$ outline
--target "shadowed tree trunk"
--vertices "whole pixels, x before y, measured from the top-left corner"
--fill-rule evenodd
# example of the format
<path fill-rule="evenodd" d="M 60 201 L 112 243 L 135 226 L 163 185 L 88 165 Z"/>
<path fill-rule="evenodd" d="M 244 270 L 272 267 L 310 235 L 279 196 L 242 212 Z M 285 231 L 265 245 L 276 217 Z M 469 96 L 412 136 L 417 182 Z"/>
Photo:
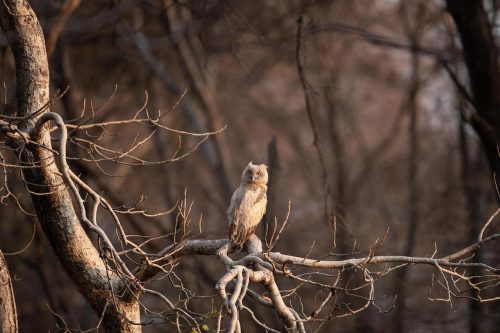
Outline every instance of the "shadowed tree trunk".
<path fill-rule="evenodd" d="M 500 161 L 497 148 L 500 136 L 500 93 L 500 72 L 498 64 L 497 51 L 495 46 L 490 24 L 482 1 L 472 0 L 447 0 L 448 9 L 452 16 L 460 36 L 464 57 L 468 72 L 471 90 L 473 95 L 473 101 L 476 112 L 472 114 L 470 121 L 480 138 L 491 168 L 496 174 L 500 174 Z"/>
<path fill-rule="evenodd" d="M 482 157 L 478 153 L 483 154 L 478 148 L 476 155 L 471 157 L 470 144 L 465 131 L 463 119 L 459 127 L 459 136 L 461 160 L 461 171 L 463 191 L 465 198 L 465 202 L 469 235 L 469 241 L 475 242 L 480 230 L 480 224 L 484 217 L 481 201 L 485 200 L 484 195 L 484 191 L 482 191 L 482 171 L 486 169 L 481 161 Z M 474 333 L 481 332 L 482 312 L 481 306 L 475 299 L 469 300 L 469 332 Z M 470 270 L 473 276 L 480 274 L 480 270 L 474 267 Z M 481 260 L 481 252 L 479 248 L 475 256 L 476 260 Z M 471 297 L 478 297 L 473 292 Z"/>
<path fill-rule="evenodd" d="M 141 331 L 139 305 L 135 300 L 131 301 L 116 295 L 121 295 L 123 286 L 120 279 L 112 272 L 108 270 L 95 247 L 85 233 L 73 207 L 70 195 L 65 187 L 51 150 L 42 147 L 51 147 L 50 135 L 45 126 L 37 138 L 33 138 L 39 145 L 27 145 L 20 156 L 20 165 L 36 167 L 22 169 L 27 188 L 31 194 L 34 207 L 39 221 L 52 247 L 65 270 L 99 317 L 104 313 L 102 324 L 109 332 L 137 332 Z M 13 52 L 16 66 L 16 88 L 17 114 L 20 118 L 18 128 L 29 137 L 37 119 L 48 109 L 49 97 L 49 74 L 45 42 L 41 28 L 35 14 L 27 1 L 4 0 L 0 5 L 0 24 L 7 37 Z M 114 298 L 111 290 L 115 291 Z"/>
<path fill-rule="evenodd" d="M 419 162 L 418 151 L 418 136 L 417 127 L 418 123 L 417 106 L 417 96 L 419 88 L 418 63 L 418 54 L 412 53 L 412 77 L 409 92 L 409 110 L 410 114 L 408 143 L 409 147 L 409 171 L 408 180 L 409 186 L 408 209 L 408 226 L 406 234 L 403 255 L 408 256 L 412 255 L 415 242 L 419 218 L 419 209 L 418 166 Z M 404 316 L 406 295 L 405 288 L 407 284 L 407 274 L 408 268 L 404 267 L 397 273 L 397 279 L 396 296 L 397 294 L 395 313 L 395 332 L 404 332 Z"/>
<path fill-rule="evenodd" d="M 338 245 L 337 253 L 348 254 L 352 249 L 353 239 L 348 227 L 348 213 L 349 203 L 347 195 L 348 180 L 349 178 L 348 169 L 346 166 L 345 141 L 344 136 L 341 130 L 342 125 L 341 122 L 342 115 L 338 109 L 335 102 L 331 96 L 325 95 L 328 107 L 328 128 L 330 137 L 332 156 L 333 156 L 332 169 L 334 174 L 333 199 L 333 212 L 337 220 L 337 226 L 342 232 L 339 234 L 343 236 L 336 240 Z"/>
<path fill-rule="evenodd" d="M 447 7 L 454 21 L 460 36 L 464 57 L 468 73 L 473 102 L 475 110 L 470 117 L 469 121 L 479 136 L 489 164 L 495 179 L 500 172 L 500 159 L 498 150 L 500 134 L 500 71 L 498 63 L 498 54 L 495 44 L 490 23 L 482 1 L 472 0 L 447 0 Z M 492 327 L 500 327 L 500 307 L 497 302 L 492 304 Z M 471 332 L 475 331 L 474 323 L 472 323 Z"/>
<path fill-rule="evenodd" d="M 411 76 L 408 89 L 408 100 L 407 105 L 409 113 L 408 136 L 408 150 L 409 154 L 408 165 L 408 186 L 409 190 L 408 199 L 408 225 L 404 242 L 403 255 L 407 256 L 411 256 L 414 249 L 419 222 L 420 191 L 418 178 L 420 158 L 419 153 L 418 116 L 418 95 L 421 88 L 420 77 L 420 60 L 417 52 L 420 36 L 423 26 L 421 18 L 423 13 L 419 13 L 419 17 L 413 27 L 411 23 L 411 17 L 406 6 L 406 3 L 402 3 L 400 10 L 401 16 L 411 48 L 410 60 L 411 66 Z M 394 332 L 405 332 L 404 324 L 407 293 L 406 287 L 410 285 L 408 279 L 408 267 L 404 267 L 396 274 L 396 293 L 397 297 L 395 306 L 394 317 Z"/>
<path fill-rule="evenodd" d="M 18 325 L 16 305 L 12 285 L 12 283 L 6 262 L 2 252 L 0 250 L 0 328 L 0 332 L 5 333 L 14 333 L 18 332 Z"/>
<path fill-rule="evenodd" d="M 281 169 L 278 150 L 277 145 L 276 138 L 273 136 L 271 140 L 268 144 L 268 170 L 269 176 L 267 196 L 268 198 L 268 202 L 266 212 L 263 218 L 263 222 L 261 227 L 263 230 L 263 234 L 265 234 L 266 230 L 272 230 L 274 221 L 276 214 L 275 210 L 276 202 L 277 184 L 279 176 Z"/>

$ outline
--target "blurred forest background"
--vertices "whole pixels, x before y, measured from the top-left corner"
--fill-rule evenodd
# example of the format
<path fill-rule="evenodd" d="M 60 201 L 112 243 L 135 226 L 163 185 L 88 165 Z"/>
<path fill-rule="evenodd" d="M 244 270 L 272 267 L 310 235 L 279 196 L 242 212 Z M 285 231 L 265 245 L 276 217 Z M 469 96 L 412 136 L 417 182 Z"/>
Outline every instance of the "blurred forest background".
<path fill-rule="evenodd" d="M 95 107 L 97 119 L 112 120 L 130 118 L 147 100 L 149 113 L 172 109 L 187 89 L 178 106 L 168 116 L 168 127 L 196 132 L 213 131 L 228 126 L 185 159 L 166 165 L 134 167 L 108 162 L 97 165 L 75 161 L 71 167 L 118 206 L 143 202 L 141 207 L 153 213 L 171 208 L 184 195 L 192 202 L 193 237 L 212 239 L 227 237 L 226 210 L 243 168 L 250 160 L 270 165 L 269 211 L 256 235 L 263 238 L 266 223 L 284 220 L 291 200 L 290 222 L 275 250 L 294 255 L 306 255 L 314 242 L 310 257 L 365 250 L 388 231 L 388 236 L 377 254 L 430 256 L 436 250 L 439 257 L 476 241 L 478 230 L 498 206 L 492 174 L 476 133 L 463 117 L 471 108 L 464 95 L 468 80 L 458 34 L 444 1 L 350 0 L 318 1 L 163 0 L 103 0 L 87 1 L 39 0 L 31 2 L 46 35 L 53 90 L 71 88 L 52 108 L 67 120 L 77 118 L 84 108 Z M 22 332 L 56 331 L 57 315 L 62 316 L 70 327 L 92 328 L 98 319 L 63 271 L 35 221 L 11 205 L 1 206 L 0 243 L 4 253 L 19 251 L 30 241 L 35 227 L 34 240 L 26 250 L 7 259 L 12 274 Z M 357 315 L 330 322 L 322 331 L 362 332 L 495 332 L 500 326 L 500 307 L 495 303 L 482 304 L 463 298 L 450 303 L 430 301 L 431 268 L 411 268 L 388 275 L 377 287 L 383 312 L 373 307 Z M 224 268 L 212 258 L 195 257 L 187 259 L 176 269 L 186 285 L 199 294 L 213 295 L 215 284 Z M 159 236 L 172 229 L 175 215 L 147 218 L 138 215 L 125 218 L 128 232 Z M 160 133 L 138 150 L 146 160 L 165 160 L 177 149 L 177 136 Z M 8 100 L 15 94 L 13 57 L 4 37 L 1 41 L 0 76 Z M 125 127 L 103 138 L 108 145 L 127 148 L 134 140 L 137 129 Z M 483 1 L 496 39 L 498 0 Z M 27 211 L 32 212 L 30 199 L 22 185 L 13 188 Z M 499 245 L 481 253 L 484 258 L 495 261 Z M 243 318 L 243 332 L 260 332 L 250 320 Z M 255 312 L 272 322 L 278 320 L 256 305 Z M 333 250 L 332 216 L 336 216 L 336 246 Z M 145 332 L 165 331 L 163 326 L 145 326 Z M 77 156 L 80 149 L 73 144 L 68 155 Z M 202 233 L 198 235 L 198 221 L 201 217 Z M 188 138 L 187 145 L 194 146 L 195 138 Z"/>

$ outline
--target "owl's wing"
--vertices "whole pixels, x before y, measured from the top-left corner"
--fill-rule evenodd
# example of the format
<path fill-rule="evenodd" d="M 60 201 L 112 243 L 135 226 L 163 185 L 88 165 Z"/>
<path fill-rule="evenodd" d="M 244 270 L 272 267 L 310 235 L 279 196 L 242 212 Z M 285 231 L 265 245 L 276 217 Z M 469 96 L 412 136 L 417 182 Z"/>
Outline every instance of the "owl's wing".
<path fill-rule="evenodd" d="M 234 195 L 228 212 L 229 224 L 230 225 L 229 236 L 233 243 L 240 245 L 243 245 L 254 232 L 258 224 L 262 218 L 266 210 L 267 198 L 264 188 L 262 191 L 248 191 L 241 187 Z"/>
<path fill-rule="evenodd" d="M 231 202 L 229 207 L 227 213 L 229 224 L 229 239 L 236 244 L 242 243 L 238 241 L 241 237 L 237 236 L 242 234 L 242 225 L 241 221 L 243 216 L 241 209 L 242 200 L 244 196 L 244 188 L 239 187 L 234 193 L 231 199 Z"/>
<path fill-rule="evenodd" d="M 255 228 L 260 222 L 262 218 L 265 213 L 267 204 L 267 198 L 266 191 L 263 187 L 257 194 L 257 195 L 251 198 L 252 202 L 249 211 L 249 218 L 246 225 L 250 228 Z"/>
<path fill-rule="evenodd" d="M 227 211 L 228 220 L 229 222 L 229 226 L 235 222 L 239 208 L 241 205 L 241 203 L 244 193 L 243 189 L 240 186 L 233 194 L 231 200 L 230 205 Z"/>

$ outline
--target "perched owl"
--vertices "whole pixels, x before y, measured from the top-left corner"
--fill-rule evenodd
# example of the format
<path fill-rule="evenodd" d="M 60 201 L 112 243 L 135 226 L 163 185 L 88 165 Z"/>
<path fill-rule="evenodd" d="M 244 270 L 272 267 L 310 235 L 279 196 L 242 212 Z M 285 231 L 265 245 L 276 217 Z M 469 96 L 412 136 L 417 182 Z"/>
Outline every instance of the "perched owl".
<path fill-rule="evenodd" d="M 267 200 L 266 192 L 268 179 L 267 166 L 263 164 L 255 165 L 250 161 L 242 173 L 240 186 L 233 194 L 229 208 L 227 212 L 229 223 L 229 239 L 235 244 L 241 248 L 254 232 L 258 224 L 261 220 L 266 210 Z"/>

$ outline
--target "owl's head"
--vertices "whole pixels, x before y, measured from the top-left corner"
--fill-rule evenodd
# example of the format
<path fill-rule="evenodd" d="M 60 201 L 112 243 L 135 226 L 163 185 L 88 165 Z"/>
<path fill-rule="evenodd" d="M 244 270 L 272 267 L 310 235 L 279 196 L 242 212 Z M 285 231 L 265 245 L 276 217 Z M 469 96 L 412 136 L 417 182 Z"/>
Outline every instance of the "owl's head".
<path fill-rule="evenodd" d="M 264 164 L 257 165 L 252 163 L 252 161 L 250 161 L 242 173 L 241 180 L 243 184 L 247 184 L 266 185 L 268 181 L 268 177 L 267 166 Z"/>

